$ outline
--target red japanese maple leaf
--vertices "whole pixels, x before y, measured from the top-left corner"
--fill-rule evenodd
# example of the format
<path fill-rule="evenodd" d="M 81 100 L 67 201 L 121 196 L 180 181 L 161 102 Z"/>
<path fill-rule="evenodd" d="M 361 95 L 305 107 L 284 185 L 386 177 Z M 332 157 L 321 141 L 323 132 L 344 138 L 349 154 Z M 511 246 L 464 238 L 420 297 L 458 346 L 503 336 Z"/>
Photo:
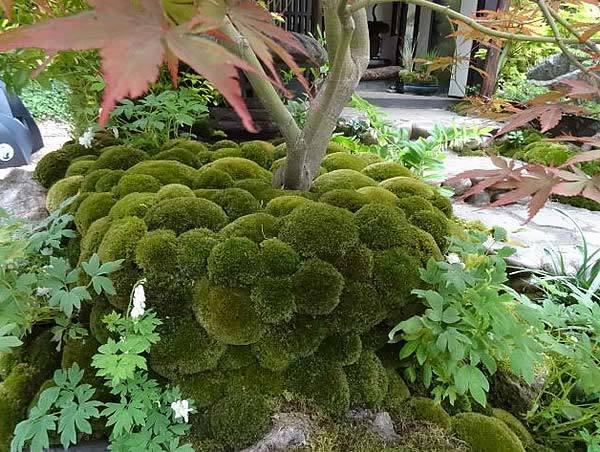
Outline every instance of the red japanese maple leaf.
<path fill-rule="evenodd" d="M 0 35 L 0 51 L 31 47 L 43 49 L 51 53 L 64 50 L 100 49 L 103 73 L 106 83 L 99 123 L 105 124 L 111 111 L 119 99 L 126 97 L 137 97 L 143 94 L 158 77 L 160 67 L 164 61 L 168 61 L 172 72 L 174 67 L 174 56 L 186 62 L 215 86 L 236 111 L 248 129 L 253 131 L 252 120 L 243 100 L 237 78 L 237 69 L 252 70 L 245 62 L 206 36 L 192 34 L 179 28 L 171 29 L 166 25 L 160 0 L 88 0 L 93 9 L 73 16 L 53 19 L 37 24 L 18 28 Z"/>
<path fill-rule="evenodd" d="M 573 166 L 572 171 L 573 172 L 561 170 L 557 174 L 563 180 L 552 189 L 554 194 L 566 196 L 582 196 L 600 203 L 600 173 L 591 177 L 586 174 L 581 170 Z"/>
<path fill-rule="evenodd" d="M 495 134 L 499 136 L 521 127 L 535 120 L 539 121 L 541 132 L 545 132 L 555 127 L 559 122 L 563 115 L 568 114 L 579 114 L 585 111 L 585 108 L 574 105 L 554 103 L 550 104 L 533 105 L 521 111 L 510 117 L 508 122 Z"/>
<path fill-rule="evenodd" d="M 600 98 L 600 86 L 595 81 L 589 80 L 582 80 L 578 79 L 576 80 L 565 80 L 561 82 L 561 84 L 567 86 L 569 89 L 567 93 L 569 97 L 573 98 L 588 99 Z"/>

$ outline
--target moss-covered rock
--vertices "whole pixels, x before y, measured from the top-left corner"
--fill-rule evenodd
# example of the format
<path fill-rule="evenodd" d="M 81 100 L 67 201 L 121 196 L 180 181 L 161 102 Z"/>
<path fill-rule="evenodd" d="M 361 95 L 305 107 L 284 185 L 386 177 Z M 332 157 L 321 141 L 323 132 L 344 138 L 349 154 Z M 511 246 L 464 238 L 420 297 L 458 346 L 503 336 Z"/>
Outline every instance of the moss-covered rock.
<path fill-rule="evenodd" d="M 334 334 L 324 339 L 316 353 L 317 357 L 325 361 L 339 364 L 342 366 L 348 366 L 357 363 L 361 356 L 362 350 L 362 342 L 360 336 L 357 334 Z"/>
<path fill-rule="evenodd" d="M 387 249 L 392 247 L 401 245 L 409 229 L 409 225 L 403 212 L 398 208 L 385 204 L 367 204 L 355 213 L 354 220 L 358 228 L 361 241 L 373 249 Z"/>
<path fill-rule="evenodd" d="M 178 261 L 179 269 L 183 276 L 192 279 L 207 276 L 207 261 L 212 250 L 219 242 L 215 233 L 208 229 L 192 229 L 180 235 L 177 240 L 178 246 Z"/>
<path fill-rule="evenodd" d="M 91 153 L 91 151 L 81 146 L 73 144 L 64 146 L 59 150 L 45 155 L 37 164 L 33 176 L 44 188 L 49 188 L 57 181 L 64 177 L 71 163 L 74 159 Z"/>
<path fill-rule="evenodd" d="M 415 178 L 414 174 L 408 169 L 401 164 L 396 162 L 387 161 L 385 162 L 374 163 L 365 167 L 362 171 L 364 174 L 377 181 L 380 182 L 396 177 L 406 177 Z"/>
<path fill-rule="evenodd" d="M 367 186 L 358 189 L 357 191 L 366 197 L 367 201 L 370 203 L 377 203 L 395 205 L 398 199 L 396 195 L 389 191 L 381 187 L 371 186 Z"/>
<path fill-rule="evenodd" d="M 272 176 L 270 172 L 251 160 L 238 157 L 225 157 L 217 160 L 206 165 L 205 168 L 214 168 L 228 173 L 234 180 L 247 179 L 263 179 L 270 182 Z"/>
<path fill-rule="evenodd" d="M 453 212 L 452 202 L 448 197 L 444 196 L 439 193 L 435 193 L 433 198 L 430 200 L 433 206 L 440 210 L 447 218 L 452 218 Z"/>
<path fill-rule="evenodd" d="M 447 218 L 440 211 L 436 209 L 438 211 L 428 210 L 424 210 L 414 213 L 410 218 L 411 223 L 421 229 L 431 234 L 441 251 L 444 252 L 448 249 L 448 237 L 450 232 Z"/>
<path fill-rule="evenodd" d="M 207 228 L 213 230 L 218 230 L 228 222 L 228 217 L 220 206 L 212 202 L 205 199 L 191 198 L 181 198 L 167 199 L 158 203 L 148 210 L 144 218 L 149 230 L 158 229 L 170 229 L 179 234 L 192 229 L 201 228 Z"/>
<path fill-rule="evenodd" d="M 192 167 L 188 166 L 176 161 L 164 160 L 148 160 L 137 164 L 127 170 L 127 174 L 143 174 L 152 176 L 158 180 L 161 184 L 167 184 L 178 183 L 194 188 L 197 175 L 196 170 Z"/>
<path fill-rule="evenodd" d="M 232 221 L 240 217 L 251 214 L 261 209 L 261 207 L 258 201 L 247 191 L 239 188 L 226 188 L 228 189 L 214 190 L 204 190 L 206 191 L 197 190 L 196 193 L 203 198 L 208 199 L 221 206 L 227 215 Z"/>
<path fill-rule="evenodd" d="M 139 267 L 148 272 L 159 273 L 157 272 L 177 273 L 179 265 L 179 258 L 180 254 L 179 247 L 179 243 L 176 235 L 173 231 L 165 229 L 158 229 L 149 232 L 142 238 L 137 243 L 135 254 L 135 262 Z"/>
<path fill-rule="evenodd" d="M 354 281 L 347 282 L 341 295 L 340 302 L 338 306 L 332 314 L 330 320 L 338 331 L 347 334 L 352 332 L 365 333 L 386 318 L 387 310 L 381 296 L 372 285 L 365 283 Z"/>
<path fill-rule="evenodd" d="M 465 442 L 474 450 L 485 452 L 524 452 L 524 447 L 519 439 L 508 427 L 502 420 L 477 413 L 461 413 L 454 416 L 451 421 L 452 432 L 459 438 Z"/>
<path fill-rule="evenodd" d="M 75 214 L 75 223 L 79 232 L 84 236 L 92 223 L 108 214 L 116 201 L 112 194 L 108 193 L 91 193 L 80 205 Z"/>
<path fill-rule="evenodd" d="M 329 172 L 340 169 L 349 169 L 357 171 L 361 171 L 365 168 L 366 164 L 362 159 L 352 154 L 345 152 L 339 152 L 326 155 L 322 162 L 322 166 L 326 168 Z"/>
<path fill-rule="evenodd" d="M 52 212 L 58 209 L 63 202 L 69 198 L 75 196 L 78 192 L 84 177 L 79 175 L 75 175 L 62 179 L 54 184 L 52 186 L 49 190 L 46 199 L 46 207 L 49 212 Z"/>
<path fill-rule="evenodd" d="M 240 217 L 230 223 L 220 231 L 223 237 L 246 237 L 257 243 L 267 239 L 275 237 L 277 233 L 276 223 L 277 219 L 273 216 L 262 212 L 258 212 Z"/>
<path fill-rule="evenodd" d="M 113 220 L 106 216 L 93 222 L 89 227 L 86 234 L 82 238 L 80 244 L 80 251 L 79 262 L 85 262 L 96 252 L 104 236 L 108 230 Z"/>
<path fill-rule="evenodd" d="M 373 252 L 365 245 L 362 244 L 349 251 L 336 261 L 335 266 L 344 276 L 346 278 L 354 280 L 365 281 L 370 280 L 372 276 L 373 266 Z"/>
<path fill-rule="evenodd" d="M 421 263 L 402 248 L 391 248 L 375 254 L 373 280 L 378 291 L 384 295 L 387 304 L 391 307 L 401 307 L 409 301 L 412 290 L 421 286 L 421 280 L 418 271 Z"/>
<path fill-rule="evenodd" d="M 177 198 L 182 197 L 195 197 L 195 195 L 191 188 L 187 186 L 180 184 L 168 184 L 159 189 L 157 193 L 158 200 L 161 201 L 167 199 Z"/>
<path fill-rule="evenodd" d="M 99 180 L 104 176 L 112 173 L 112 170 L 108 169 L 102 169 L 98 170 L 94 170 L 85 175 L 80 188 L 80 191 L 84 193 L 87 192 L 92 192 L 96 191 L 96 185 Z"/>
<path fill-rule="evenodd" d="M 403 197 L 415 195 L 428 199 L 434 198 L 434 189 L 426 183 L 414 178 L 400 176 L 385 180 L 379 184 L 380 186 L 390 191 L 399 197 Z"/>
<path fill-rule="evenodd" d="M 345 368 L 350 391 L 350 399 L 352 404 L 361 406 L 376 407 L 382 403 L 388 391 L 388 378 L 387 373 L 381 362 L 375 352 L 368 350 L 362 352 L 358 361 L 354 364 Z"/>
<path fill-rule="evenodd" d="M 263 271 L 261 255 L 258 245 L 248 238 L 240 237 L 235 237 L 223 241 L 213 248 L 207 261 L 209 278 L 213 283 L 230 287 L 239 287 L 250 286 L 262 275 Z"/>
<path fill-rule="evenodd" d="M 268 202 L 266 206 L 266 212 L 274 216 L 278 217 L 287 215 L 293 211 L 296 207 L 308 205 L 312 203 L 312 201 L 304 197 L 292 195 L 290 196 L 283 196 L 277 197 Z"/>
<path fill-rule="evenodd" d="M 212 151 L 212 154 L 211 161 L 213 161 L 224 158 L 231 157 L 236 157 L 241 158 L 242 154 L 241 150 L 237 147 L 233 148 L 223 148 Z"/>
<path fill-rule="evenodd" d="M 295 274 L 293 279 L 296 297 L 296 302 L 299 312 L 312 315 L 326 315 L 332 312 L 339 303 L 344 284 L 344 278 L 336 269 L 332 264 L 318 259 L 311 259 L 303 262 L 299 269 Z"/>
<path fill-rule="evenodd" d="M 186 149 L 192 151 L 196 154 L 200 153 L 198 152 L 208 151 L 208 147 L 203 143 L 185 138 L 177 138 L 175 139 L 171 139 L 166 141 L 161 148 L 161 150 L 166 150 L 171 149 L 176 147 Z"/>
<path fill-rule="evenodd" d="M 76 176 L 84 176 L 91 171 L 94 164 L 94 160 L 78 160 L 72 162 L 69 166 L 65 174 L 65 177 Z"/>
<path fill-rule="evenodd" d="M 92 336 L 101 344 L 106 343 L 111 334 L 108 330 L 106 325 L 103 321 L 105 316 L 115 311 L 115 308 L 102 298 L 93 305 L 90 315 L 90 331 Z"/>
<path fill-rule="evenodd" d="M 239 146 L 235 141 L 224 139 L 225 140 L 220 140 L 210 145 L 210 149 L 211 151 L 215 151 L 224 148 L 238 148 Z"/>
<path fill-rule="evenodd" d="M 289 276 L 296 272 L 300 264 L 300 260 L 299 256 L 293 248 L 289 245 L 276 238 L 261 241 L 261 250 L 263 266 L 265 273 L 274 276 Z"/>
<path fill-rule="evenodd" d="M 388 392 L 383 403 L 384 407 L 395 412 L 401 411 L 405 401 L 410 398 L 411 394 L 409 388 L 399 374 L 395 369 L 388 368 L 386 369 L 388 380 Z"/>
<path fill-rule="evenodd" d="M 413 195 L 398 199 L 396 204 L 405 214 L 406 218 L 410 218 L 412 215 L 422 211 L 433 211 L 434 209 L 432 203 L 426 199 L 419 196 Z"/>
<path fill-rule="evenodd" d="M 269 142 L 256 140 L 240 144 L 240 151 L 241 157 L 255 162 L 264 168 L 269 169 L 274 160 L 274 156 L 275 146 Z"/>
<path fill-rule="evenodd" d="M 499 419 L 506 424 L 509 429 L 517 436 L 525 448 L 534 445 L 534 440 L 531 434 L 519 419 L 507 411 L 502 409 L 496 408 L 492 408 L 492 417 Z"/>
<path fill-rule="evenodd" d="M 447 429 L 451 427 L 451 418 L 441 405 L 435 402 L 434 400 L 422 397 L 414 397 L 408 400 L 407 405 L 413 418 L 419 420 L 426 421 L 437 425 L 442 428 Z"/>
<path fill-rule="evenodd" d="M 126 146 L 112 146 L 103 149 L 100 155 L 94 164 L 93 169 L 109 169 L 118 170 L 116 169 L 126 170 L 138 163 L 146 159 L 148 156 L 144 151 Z"/>
<path fill-rule="evenodd" d="M 186 165 L 194 168 L 198 168 L 201 166 L 201 162 L 196 152 L 191 150 L 180 147 L 175 147 L 160 152 L 152 156 L 153 160 L 170 160 L 177 161 Z"/>
<path fill-rule="evenodd" d="M 320 202 L 326 203 L 331 205 L 349 210 L 352 212 L 358 211 L 361 207 L 369 202 L 368 198 L 364 195 L 354 190 L 346 189 L 336 189 L 324 193 L 319 199 Z"/>
<path fill-rule="evenodd" d="M 94 188 L 95 192 L 110 192 L 118 183 L 124 174 L 123 170 L 117 169 L 119 170 L 111 170 L 103 175 L 98 179 Z"/>
<path fill-rule="evenodd" d="M 142 193 L 134 192 L 123 197 L 114 204 L 108 213 L 109 217 L 114 220 L 131 216 L 135 216 L 143 219 L 149 209 L 153 207 L 158 201 L 157 193 Z"/>
<path fill-rule="evenodd" d="M 234 183 L 233 179 L 227 172 L 214 168 L 207 167 L 209 168 L 202 168 L 198 173 L 196 181 L 196 188 L 216 189 L 220 189 L 232 187 Z"/>
<path fill-rule="evenodd" d="M 116 197 L 121 198 L 131 193 L 139 192 L 142 193 L 156 193 L 161 187 L 161 183 L 155 178 L 153 176 L 141 174 L 127 174 L 120 178 L 118 184 L 111 190 Z"/>
<path fill-rule="evenodd" d="M 324 193 L 336 189 L 348 189 L 355 190 L 367 186 L 376 186 L 377 182 L 371 178 L 357 171 L 349 169 L 338 169 L 322 175 L 318 177 L 314 180 L 312 190 L 318 193 Z"/>
<path fill-rule="evenodd" d="M 296 311 L 295 297 L 292 283 L 289 278 L 275 277 L 263 277 L 257 283 L 251 291 L 251 300 L 256 313 L 261 320 L 265 323 L 272 324 L 289 321 Z"/>

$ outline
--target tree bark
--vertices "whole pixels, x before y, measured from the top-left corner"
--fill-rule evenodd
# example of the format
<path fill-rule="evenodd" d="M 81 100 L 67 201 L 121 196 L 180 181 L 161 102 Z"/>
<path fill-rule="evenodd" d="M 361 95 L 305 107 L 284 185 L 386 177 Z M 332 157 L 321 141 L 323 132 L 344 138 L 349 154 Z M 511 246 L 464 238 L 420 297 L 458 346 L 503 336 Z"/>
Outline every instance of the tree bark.
<path fill-rule="evenodd" d="M 485 98 L 489 98 L 492 96 L 496 89 L 499 72 L 500 62 L 502 52 L 502 48 L 489 47 L 484 69 L 487 75 L 483 80 L 479 95 Z M 510 6 L 511 0 L 499 0 L 498 4 L 497 11 L 507 11 Z"/>

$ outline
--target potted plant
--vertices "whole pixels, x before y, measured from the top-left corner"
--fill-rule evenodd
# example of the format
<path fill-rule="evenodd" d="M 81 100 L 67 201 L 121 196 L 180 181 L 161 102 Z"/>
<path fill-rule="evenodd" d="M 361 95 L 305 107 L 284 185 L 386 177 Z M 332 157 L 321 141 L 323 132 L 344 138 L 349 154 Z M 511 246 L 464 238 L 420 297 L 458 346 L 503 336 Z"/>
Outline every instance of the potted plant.
<path fill-rule="evenodd" d="M 417 94 L 424 95 L 434 95 L 438 90 L 438 80 L 436 76 L 424 70 L 413 70 L 401 69 L 398 74 L 398 80 L 396 86 L 396 92 Z"/>

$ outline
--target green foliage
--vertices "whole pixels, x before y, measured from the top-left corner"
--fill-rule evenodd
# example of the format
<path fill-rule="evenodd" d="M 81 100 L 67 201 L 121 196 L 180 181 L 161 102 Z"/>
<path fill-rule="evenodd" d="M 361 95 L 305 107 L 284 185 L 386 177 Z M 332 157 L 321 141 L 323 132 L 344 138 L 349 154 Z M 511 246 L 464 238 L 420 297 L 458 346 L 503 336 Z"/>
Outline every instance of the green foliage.
<path fill-rule="evenodd" d="M 514 251 L 509 248 L 501 248 L 496 255 L 487 256 L 487 249 L 483 244 L 486 234 L 473 234 L 470 241 L 453 240 L 449 250 L 457 254 L 465 262 L 436 262 L 430 259 L 425 270 L 420 271 L 422 280 L 433 287 L 428 290 L 414 290 L 415 294 L 424 301 L 427 308 L 424 314 L 412 317 L 398 324 L 390 334 L 393 339 L 399 331 L 405 343 L 400 352 L 401 360 L 412 356 L 417 359 L 409 374 L 414 381 L 416 368 L 420 370 L 425 387 L 433 387 L 432 391 L 437 400 L 449 399 L 452 404 L 460 396 L 467 394 L 482 406 L 486 405 L 486 392 L 490 390 L 487 375 L 496 373 L 498 361 L 507 361 L 515 374 L 530 382 L 534 379 L 534 367 L 540 358 L 541 345 L 531 334 L 531 328 L 528 321 L 532 316 L 533 309 L 515 301 L 515 294 L 503 284 L 507 281 L 505 258 Z"/>
<path fill-rule="evenodd" d="M 32 81 L 26 86 L 25 86 L 19 96 L 31 114 L 37 121 L 50 119 L 66 122 L 70 121 L 71 117 L 71 113 L 68 107 L 68 99 L 70 92 L 68 86 L 61 82 L 55 81 L 50 81 L 49 86 L 43 86 L 38 82 Z"/>

